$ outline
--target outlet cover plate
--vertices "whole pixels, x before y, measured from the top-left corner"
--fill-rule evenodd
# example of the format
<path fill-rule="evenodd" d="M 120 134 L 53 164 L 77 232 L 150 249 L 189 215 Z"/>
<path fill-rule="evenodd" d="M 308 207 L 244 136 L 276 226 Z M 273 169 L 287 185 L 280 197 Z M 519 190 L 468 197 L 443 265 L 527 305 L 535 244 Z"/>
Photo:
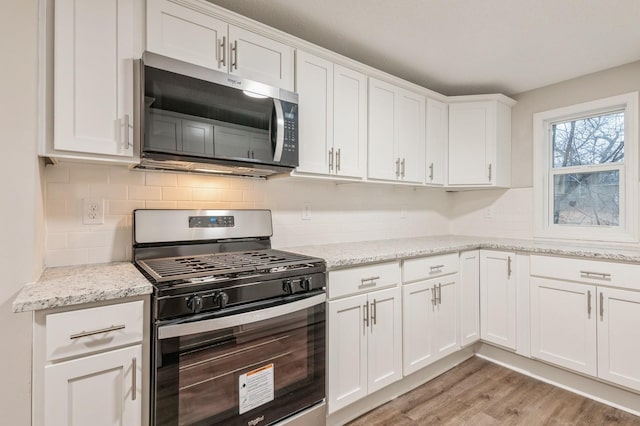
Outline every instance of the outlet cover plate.
<path fill-rule="evenodd" d="M 100 199 L 89 198 L 85 198 L 83 201 L 83 224 L 91 225 L 92 224 L 104 224 L 104 200 Z"/>

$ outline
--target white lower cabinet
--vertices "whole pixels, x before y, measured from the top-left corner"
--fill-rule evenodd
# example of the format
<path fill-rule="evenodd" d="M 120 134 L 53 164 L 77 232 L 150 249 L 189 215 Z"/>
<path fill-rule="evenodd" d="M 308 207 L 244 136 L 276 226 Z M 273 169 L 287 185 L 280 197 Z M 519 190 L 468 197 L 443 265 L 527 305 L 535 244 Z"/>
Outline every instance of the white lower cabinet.
<path fill-rule="evenodd" d="M 459 280 L 458 290 L 459 295 L 460 343 L 463 347 L 476 342 L 480 339 L 480 254 L 479 250 L 475 250 L 460 253 Z"/>
<path fill-rule="evenodd" d="M 531 281 L 531 329 L 532 357 L 636 390 L 640 390 L 640 327 L 640 292 L 572 282 L 566 282 L 555 279 L 533 277 Z"/>
<path fill-rule="evenodd" d="M 501 346 L 509 349 L 516 350 L 517 298 L 515 276 L 513 266 L 515 262 L 515 253 L 489 250 L 480 250 L 480 286 L 481 340 Z"/>
<path fill-rule="evenodd" d="M 399 280 L 399 269 L 396 265 L 397 282 L 392 287 L 367 293 L 354 295 L 328 302 L 328 385 L 327 390 L 328 412 L 334 412 L 402 378 L 402 359 L 401 292 L 397 284 Z M 329 286 L 341 286 L 340 277 L 351 275 L 340 274 L 334 281 L 329 273 Z M 375 267 L 367 267 L 362 273 L 375 273 Z M 376 279 L 375 275 L 361 278 Z"/>
<path fill-rule="evenodd" d="M 133 426 L 142 424 L 141 411 L 142 376 L 141 371 L 142 344 L 80 358 L 45 367 L 45 398 L 44 417 L 46 425 L 93 425 L 97 426 L 128 425 Z"/>
<path fill-rule="evenodd" d="M 458 275 L 454 274 L 438 278 L 403 285 L 403 375 L 408 375 L 459 349 L 457 311 L 457 293 Z"/>

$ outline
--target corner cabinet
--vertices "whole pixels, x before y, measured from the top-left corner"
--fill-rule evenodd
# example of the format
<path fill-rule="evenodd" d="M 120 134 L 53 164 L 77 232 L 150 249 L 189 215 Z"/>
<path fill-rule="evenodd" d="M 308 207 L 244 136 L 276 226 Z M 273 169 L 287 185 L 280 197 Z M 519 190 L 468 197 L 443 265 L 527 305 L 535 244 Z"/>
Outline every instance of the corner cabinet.
<path fill-rule="evenodd" d="M 515 253 L 489 250 L 480 250 L 480 308 L 481 340 L 495 344 L 516 351 L 517 309 L 517 300 L 516 283 L 514 271 Z"/>
<path fill-rule="evenodd" d="M 299 96 L 300 121 L 299 126 L 299 164 L 295 174 L 312 174 L 361 179 L 365 177 L 366 164 L 367 116 L 367 104 L 366 79 L 364 75 L 326 60 L 298 50 L 296 54 L 296 90 Z"/>
<path fill-rule="evenodd" d="M 109 425 L 117 424 L 134 426 L 146 424 L 148 400 L 148 373 L 144 366 L 148 363 L 145 336 L 145 304 L 143 299 L 115 304 L 72 310 L 36 312 L 34 330 L 34 425 L 59 425 L 76 424 Z"/>
<path fill-rule="evenodd" d="M 502 95 L 493 95 L 494 100 L 481 96 L 474 96 L 454 97 L 450 98 L 449 111 L 449 134 L 448 183 L 450 187 L 509 187 L 511 183 L 511 106 L 515 104 L 513 100 Z"/>
<path fill-rule="evenodd" d="M 327 365 L 328 377 L 327 394 L 328 412 L 332 413 L 402 378 L 402 363 L 401 292 L 398 286 L 400 279 L 400 270 L 397 262 L 393 262 L 329 272 L 328 332 Z"/>
<path fill-rule="evenodd" d="M 447 154 L 448 132 L 448 104 L 431 99 L 427 99 L 426 104 L 426 153 L 425 157 L 426 161 L 426 178 L 425 182 L 427 185 L 440 186 L 446 185 L 447 181 Z"/>
<path fill-rule="evenodd" d="M 368 166 L 368 178 L 374 180 L 382 180 L 422 184 L 425 179 L 425 97 L 393 85 L 370 77 L 369 81 Z"/>
<path fill-rule="evenodd" d="M 637 277 L 640 270 L 639 265 L 544 256 L 531 256 L 531 354 L 535 358 L 635 390 L 640 391 L 640 329 L 640 288 L 637 284 Z"/>
<path fill-rule="evenodd" d="M 74 156 L 73 153 L 83 153 L 122 157 L 132 157 L 134 153 L 133 144 L 133 112 L 134 106 L 133 59 L 141 56 L 142 34 L 138 32 L 142 25 L 142 0 L 118 0 L 88 1 L 56 0 L 54 5 L 53 64 L 53 144 L 48 143 L 43 154 L 55 156 L 57 150 L 63 156 Z"/>
<path fill-rule="evenodd" d="M 284 44 L 224 21 L 216 12 L 216 7 L 203 1 L 147 0 L 147 50 L 187 62 L 267 84 L 290 91 L 294 91 L 293 48 Z"/>

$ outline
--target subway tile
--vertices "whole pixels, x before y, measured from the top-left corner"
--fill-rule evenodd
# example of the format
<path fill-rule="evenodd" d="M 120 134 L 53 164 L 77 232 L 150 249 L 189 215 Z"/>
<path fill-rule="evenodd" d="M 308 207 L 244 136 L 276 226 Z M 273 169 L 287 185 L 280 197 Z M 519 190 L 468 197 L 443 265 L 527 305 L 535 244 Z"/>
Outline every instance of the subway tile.
<path fill-rule="evenodd" d="M 127 199 L 127 185 L 123 184 L 107 184 L 99 183 L 95 184 L 91 183 L 93 184 L 89 184 L 89 197 L 93 198 L 104 199 Z"/>
<path fill-rule="evenodd" d="M 88 253 L 87 249 L 61 249 L 59 250 L 47 250 L 46 253 L 45 266 L 50 267 L 85 264 L 88 263 Z"/>
<path fill-rule="evenodd" d="M 220 201 L 227 202 L 236 202 L 243 201 L 243 192 L 239 190 L 225 189 L 220 191 Z"/>
<path fill-rule="evenodd" d="M 107 238 L 109 234 L 106 232 L 68 232 L 68 247 L 72 249 L 82 248 L 99 247 L 104 247 L 108 245 L 108 240 Z"/>
<path fill-rule="evenodd" d="M 72 200 L 87 197 L 89 193 L 89 185 L 86 183 L 72 183 L 68 184 L 64 183 L 47 183 L 46 188 L 46 199 L 51 200 Z"/>
<path fill-rule="evenodd" d="M 220 190 L 213 188 L 194 188 L 192 193 L 194 201 L 215 201 L 219 200 L 220 196 Z"/>
<path fill-rule="evenodd" d="M 258 191 L 244 190 L 242 193 L 243 201 L 248 202 L 257 203 L 255 202 L 263 203 L 265 200 L 265 196 L 264 192 Z"/>
<path fill-rule="evenodd" d="M 145 172 L 145 184 L 148 186 L 174 187 L 177 186 L 177 175 L 173 173 L 157 172 Z"/>
<path fill-rule="evenodd" d="M 45 213 L 47 217 L 64 216 L 66 215 L 66 200 L 58 199 L 50 199 L 45 201 Z"/>
<path fill-rule="evenodd" d="M 68 248 L 68 233 L 64 232 L 54 232 L 52 233 L 48 233 L 46 237 L 46 248 L 50 250 L 64 249 Z"/>
<path fill-rule="evenodd" d="M 109 215 L 131 215 L 134 209 L 141 209 L 145 207 L 144 201 L 136 200 L 110 200 L 106 209 Z"/>
<path fill-rule="evenodd" d="M 144 186 L 139 186 L 135 185 L 128 187 L 128 199 L 133 200 L 162 200 L 162 187 Z"/>
<path fill-rule="evenodd" d="M 183 201 L 192 200 L 192 188 L 174 187 L 162 187 L 162 199 L 164 200 Z"/>
<path fill-rule="evenodd" d="M 139 185 L 145 185 L 145 172 L 135 170 L 131 170 L 127 167 L 123 167 L 113 166 L 109 171 L 109 183 L 114 184 Z"/>
<path fill-rule="evenodd" d="M 74 164 L 72 167 L 70 164 L 69 173 L 69 181 L 72 183 L 108 183 L 109 179 L 109 170 L 111 166 L 105 166 L 90 164 L 92 165 L 78 165 Z"/>
<path fill-rule="evenodd" d="M 66 166 L 60 165 L 49 165 L 45 167 L 45 178 L 47 182 L 52 183 L 69 183 L 69 170 Z"/>
<path fill-rule="evenodd" d="M 175 201 L 145 201 L 145 208 L 150 209 L 176 209 L 177 207 L 177 202 Z"/>

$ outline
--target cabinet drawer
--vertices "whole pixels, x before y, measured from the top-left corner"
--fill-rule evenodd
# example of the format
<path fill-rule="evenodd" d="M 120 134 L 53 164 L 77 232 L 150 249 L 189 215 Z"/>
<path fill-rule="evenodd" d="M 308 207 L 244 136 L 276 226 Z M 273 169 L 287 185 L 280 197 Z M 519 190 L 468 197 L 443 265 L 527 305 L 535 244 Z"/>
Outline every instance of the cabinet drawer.
<path fill-rule="evenodd" d="M 640 290 L 640 265 L 620 263 L 587 259 L 581 259 L 547 256 L 532 255 L 530 259 L 530 274 L 534 276 L 581 282 L 592 284 L 609 285 L 637 290 Z"/>
<path fill-rule="evenodd" d="M 328 296 L 330 299 L 369 291 L 391 286 L 396 285 L 400 282 L 400 267 L 398 262 L 387 263 L 357 267 L 335 271 L 328 272 Z"/>
<path fill-rule="evenodd" d="M 402 270 L 402 281 L 406 283 L 414 281 L 433 278 L 458 272 L 459 266 L 459 258 L 458 253 L 453 253 L 449 254 L 404 260 Z"/>
<path fill-rule="evenodd" d="M 119 304 L 46 315 L 46 360 L 50 361 L 75 356 L 142 341 L 144 316 L 143 301 L 136 301 Z"/>

